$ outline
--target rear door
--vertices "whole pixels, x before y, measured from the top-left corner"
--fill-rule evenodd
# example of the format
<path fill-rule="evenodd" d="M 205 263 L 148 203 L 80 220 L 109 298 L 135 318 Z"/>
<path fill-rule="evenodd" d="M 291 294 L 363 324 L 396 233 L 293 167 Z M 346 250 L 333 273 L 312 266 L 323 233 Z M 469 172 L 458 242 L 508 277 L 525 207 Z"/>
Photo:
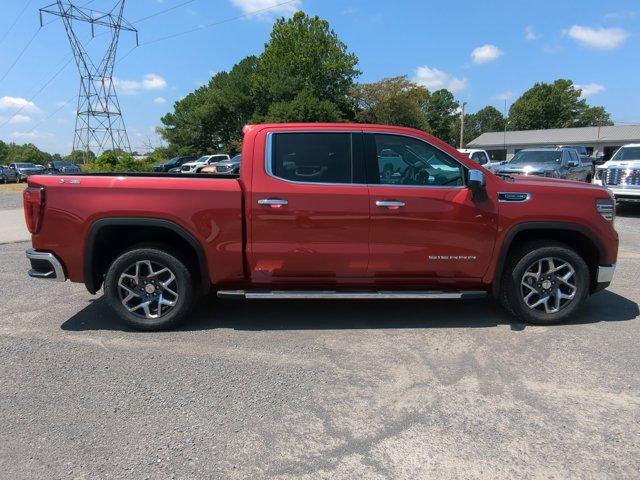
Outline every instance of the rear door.
<path fill-rule="evenodd" d="M 362 133 L 355 131 L 297 131 L 277 130 L 267 133 L 263 140 L 264 149 L 256 147 L 251 192 L 251 228 L 248 259 L 251 278 L 254 284 L 339 284 L 366 275 L 369 253 L 368 241 L 369 231 L 369 197 L 362 164 Z"/>
<path fill-rule="evenodd" d="M 370 187 L 371 232 L 369 274 L 385 283 L 426 283 L 445 284 L 462 279 L 477 280 L 485 274 L 491 258 L 497 226 L 497 198 L 472 199 L 472 191 L 465 186 L 467 170 L 458 160 L 420 138 L 391 134 L 365 133 L 367 175 Z"/>

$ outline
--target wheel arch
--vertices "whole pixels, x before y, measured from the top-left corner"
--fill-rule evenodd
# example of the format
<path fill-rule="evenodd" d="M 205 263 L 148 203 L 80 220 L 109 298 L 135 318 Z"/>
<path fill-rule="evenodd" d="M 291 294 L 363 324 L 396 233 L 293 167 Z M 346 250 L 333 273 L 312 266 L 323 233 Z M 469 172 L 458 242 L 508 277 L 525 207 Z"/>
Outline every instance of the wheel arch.
<path fill-rule="evenodd" d="M 196 278 L 200 279 L 201 287 L 204 294 L 210 290 L 210 281 L 205 252 L 199 241 L 189 232 L 181 226 L 169 220 L 149 218 L 123 217 L 121 218 L 106 218 L 97 220 L 92 223 L 85 238 L 83 258 L 83 274 L 85 286 L 90 293 L 94 294 L 102 287 L 104 273 L 114 259 L 121 253 L 133 245 L 144 241 L 169 244 L 183 248 L 183 252 L 188 260 L 196 270 Z M 101 247 L 104 251 L 100 254 L 96 253 Z"/>
<path fill-rule="evenodd" d="M 583 258 L 589 268 L 592 293 L 596 286 L 597 272 L 598 265 L 603 262 L 606 255 L 604 245 L 590 229 L 580 224 L 565 222 L 525 222 L 514 226 L 505 235 L 498 258 L 492 286 L 493 297 L 498 298 L 506 261 L 510 252 L 525 242 L 538 239 L 544 239 L 560 241 L 575 249 Z"/>

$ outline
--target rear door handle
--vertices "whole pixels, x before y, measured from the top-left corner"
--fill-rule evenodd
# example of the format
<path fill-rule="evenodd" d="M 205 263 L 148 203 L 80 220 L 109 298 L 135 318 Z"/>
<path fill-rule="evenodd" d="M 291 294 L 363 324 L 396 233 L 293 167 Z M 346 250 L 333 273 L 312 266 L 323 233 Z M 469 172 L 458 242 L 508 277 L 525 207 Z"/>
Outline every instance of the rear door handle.
<path fill-rule="evenodd" d="M 262 199 L 258 200 L 258 204 L 261 205 L 270 206 L 273 208 L 278 208 L 282 206 L 288 205 L 288 201 L 283 199 L 275 199 L 269 198 L 267 199 Z"/>
<path fill-rule="evenodd" d="M 391 200 L 377 200 L 376 202 L 376 206 L 384 208 L 395 209 L 397 209 L 406 206 L 405 202 L 401 201 Z"/>

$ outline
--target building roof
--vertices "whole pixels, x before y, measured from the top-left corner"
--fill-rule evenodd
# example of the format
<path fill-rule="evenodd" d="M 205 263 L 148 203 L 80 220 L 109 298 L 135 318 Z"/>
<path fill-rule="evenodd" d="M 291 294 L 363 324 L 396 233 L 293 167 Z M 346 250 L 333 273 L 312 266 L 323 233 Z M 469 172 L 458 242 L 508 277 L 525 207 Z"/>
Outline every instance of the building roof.
<path fill-rule="evenodd" d="M 581 144 L 607 143 L 624 144 L 635 142 L 640 142 L 640 124 L 634 125 L 620 125 L 596 127 L 565 128 L 557 129 L 513 131 L 501 132 L 487 132 L 468 143 L 467 147 L 486 148 L 494 147 L 501 148 L 514 145 L 540 145 Z"/>

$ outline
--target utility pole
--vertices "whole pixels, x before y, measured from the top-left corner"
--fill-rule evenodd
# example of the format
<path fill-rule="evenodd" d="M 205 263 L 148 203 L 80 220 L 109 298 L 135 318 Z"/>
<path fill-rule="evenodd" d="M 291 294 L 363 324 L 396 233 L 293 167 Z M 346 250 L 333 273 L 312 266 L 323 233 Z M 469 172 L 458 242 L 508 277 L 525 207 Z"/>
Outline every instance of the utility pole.
<path fill-rule="evenodd" d="M 463 102 L 461 107 L 460 128 L 460 144 L 459 142 L 460 147 L 458 148 L 464 148 L 464 137 L 465 115 L 465 107 L 467 103 L 468 102 Z"/>
<path fill-rule="evenodd" d="M 62 19 L 80 75 L 80 87 L 77 104 L 77 114 L 73 149 L 85 152 L 85 162 L 92 148 L 97 154 L 109 148 L 115 152 L 131 152 L 130 144 L 115 89 L 113 74 L 118 43 L 121 31 L 127 31 L 136 33 L 136 44 L 138 44 L 137 30 L 123 18 L 125 0 L 118 0 L 110 12 L 101 12 L 75 5 L 69 1 L 58 0 L 40 10 L 40 23 L 43 24 L 43 14 L 51 14 Z M 93 41 L 96 27 L 106 27 L 105 31 L 111 35 L 106 50 L 99 62 L 94 62 L 81 41 L 76 30 L 79 22 L 90 24 Z"/>

